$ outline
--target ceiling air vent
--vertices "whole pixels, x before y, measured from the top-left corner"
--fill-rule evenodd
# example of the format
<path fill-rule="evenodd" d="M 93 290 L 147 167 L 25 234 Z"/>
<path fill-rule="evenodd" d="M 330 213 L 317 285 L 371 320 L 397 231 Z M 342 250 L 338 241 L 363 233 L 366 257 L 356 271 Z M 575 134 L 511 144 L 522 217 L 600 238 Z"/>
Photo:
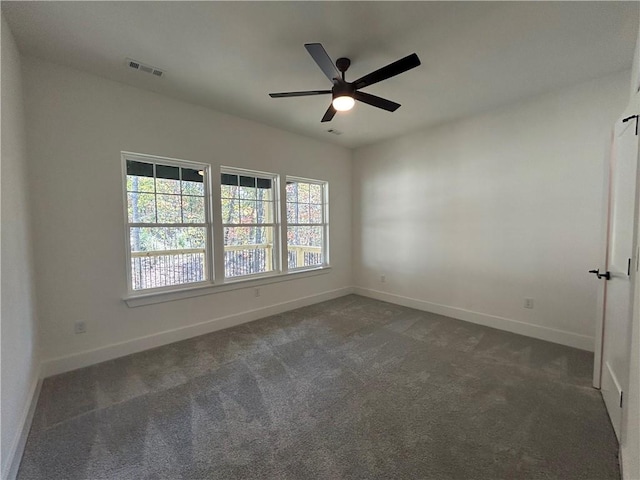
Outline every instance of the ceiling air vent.
<path fill-rule="evenodd" d="M 131 68 L 140 71 L 159 77 L 163 77 L 165 72 L 155 67 L 147 65 L 132 59 L 128 58 L 126 60 L 127 65 Z"/>

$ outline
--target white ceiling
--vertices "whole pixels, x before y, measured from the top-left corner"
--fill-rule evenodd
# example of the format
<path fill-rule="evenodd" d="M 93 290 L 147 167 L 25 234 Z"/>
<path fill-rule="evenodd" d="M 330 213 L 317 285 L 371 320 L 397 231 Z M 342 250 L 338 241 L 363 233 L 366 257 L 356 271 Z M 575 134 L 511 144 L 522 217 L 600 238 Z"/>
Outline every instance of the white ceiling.
<path fill-rule="evenodd" d="M 22 53 L 41 58 L 298 133 L 350 147 L 361 146 L 463 116 L 474 114 L 526 97 L 631 67 L 639 16 L 636 2 L 249 2 L 2 2 L 1 6 Z M 346 80 L 352 80 L 416 51 L 422 61 L 422 66 L 363 90 L 403 104 L 394 114 L 360 103 L 350 112 L 338 114 L 331 123 L 319 123 L 330 101 L 330 96 L 270 99 L 269 92 L 332 88 L 330 83 L 302 45 L 320 41 L 333 59 L 346 55 L 353 61 Z M 126 56 L 167 71 L 162 79 L 127 68 Z M 330 127 L 344 132 L 340 137 L 325 132 Z"/>

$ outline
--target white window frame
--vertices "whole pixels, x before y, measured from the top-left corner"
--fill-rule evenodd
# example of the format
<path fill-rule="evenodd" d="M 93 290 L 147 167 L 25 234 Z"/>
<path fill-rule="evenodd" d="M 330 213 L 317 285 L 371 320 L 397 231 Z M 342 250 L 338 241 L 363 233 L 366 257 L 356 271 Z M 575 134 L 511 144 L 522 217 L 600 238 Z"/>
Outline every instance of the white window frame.
<path fill-rule="evenodd" d="M 289 223 L 287 217 L 286 212 L 287 202 L 285 189 L 283 205 L 283 225 L 282 229 L 283 245 L 283 264 L 287 272 L 301 272 L 326 268 L 330 267 L 329 240 L 329 186 L 327 181 L 293 176 L 285 176 L 285 187 L 288 182 L 298 182 L 319 185 L 322 187 L 322 224 L 312 223 Z M 290 269 L 288 265 L 289 248 L 287 231 L 289 226 L 309 226 L 316 227 L 321 226 L 323 230 L 323 236 L 321 249 L 323 254 L 323 263 L 319 265 L 305 266 L 297 267 Z"/>
<path fill-rule="evenodd" d="M 129 152 L 121 152 L 124 219 L 125 223 L 125 233 L 127 285 L 129 298 L 142 297 L 158 294 L 175 292 L 183 290 L 189 290 L 213 285 L 215 281 L 215 275 L 213 267 L 213 228 L 211 196 L 211 183 L 210 166 L 206 164 L 173 158 Z M 202 171 L 203 177 L 205 216 L 205 223 L 180 223 L 174 224 L 152 223 L 130 223 L 128 213 L 127 178 L 127 160 L 150 163 Z M 207 279 L 199 282 L 192 282 L 160 287 L 134 290 L 132 279 L 133 272 L 131 262 L 132 258 L 130 233 L 132 227 L 148 227 L 151 226 L 187 226 L 202 227 L 206 230 L 205 253 L 205 263 L 204 267 Z"/>
<path fill-rule="evenodd" d="M 281 208 L 280 193 L 280 176 L 274 173 L 233 167 L 221 166 L 217 180 L 220 184 L 220 193 L 222 189 L 221 176 L 225 174 L 252 177 L 257 177 L 268 179 L 272 182 L 273 208 L 272 216 L 272 223 L 238 224 L 227 224 L 222 217 L 222 207 L 220 202 L 219 214 L 222 234 L 219 247 L 221 250 L 221 268 L 219 269 L 223 283 L 228 284 L 247 281 L 255 279 L 277 276 L 282 274 L 281 236 L 282 226 L 281 216 L 280 212 Z M 271 271 L 228 277 L 225 274 L 224 249 L 224 229 L 227 227 L 270 227 L 273 229 L 272 250 L 272 257 L 271 259 L 272 267 Z M 222 195 L 220 194 L 219 202 L 222 200 Z"/>
<path fill-rule="evenodd" d="M 124 151 L 121 154 L 122 186 L 127 293 L 122 297 L 129 307 L 136 307 L 242 289 L 252 289 L 256 287 L 330 273 L 329 252 L 329 187 L 327 181 L 294 176 L 287 176 L 285 172 L 274 173 L 242 168 L 215 165 L 168 157 Z M 201 170 L 204 177 L 203 183 L 205 195 L 205 224 L 188 224 L 192 226 L 204 226 L 206 230 L 206 254 L 205 265 L 207 280 L 162 287 L 133 290 L 132 278 L 130 226 L 137 226 L 129 222 L 127 188 L 127 160 Z M 272 226 L 274 234 L 273 243 L 273 270 L 268 272 L 225 278 L 223 224 L 221 198 L 221 173 L 269 178 L 273 183 L 273 198 L 274 204 L 273 223 L 257 226 Z M 324 220 L 323 251 L 323 265 L 288 269 L 286 201 L 286 183 L 281 180 L 285 178 L 289 180 L 323 185 L 323 216 Z M 257 289 L 251 296 L 259 295 Z M 252 224 L 242 224 L 242 226 L 256 226 Z M 143 224 L 146 226 L 163 224 Z"/>

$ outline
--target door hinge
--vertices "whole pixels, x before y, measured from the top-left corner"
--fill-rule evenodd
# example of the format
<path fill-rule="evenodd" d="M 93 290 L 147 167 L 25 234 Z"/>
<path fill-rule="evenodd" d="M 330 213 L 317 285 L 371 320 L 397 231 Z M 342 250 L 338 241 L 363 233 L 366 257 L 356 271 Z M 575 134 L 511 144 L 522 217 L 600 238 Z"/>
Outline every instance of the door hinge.
<path fill-rule="evenodd" d="M 620 394 L 620 408 L 622 408 L 623 404 L 623 393 L 625 393 L 621 391 Z"/>
<path fill-rule="evenodd" d="M 623 123 L 625 123 L 630 120 L 635 119 L 636 121 L 635 130 L 635 134 L 637 137 L 638 133 L 639 121 L 639 116 L 637 115 L 632 115 L 622 120 Z"/>

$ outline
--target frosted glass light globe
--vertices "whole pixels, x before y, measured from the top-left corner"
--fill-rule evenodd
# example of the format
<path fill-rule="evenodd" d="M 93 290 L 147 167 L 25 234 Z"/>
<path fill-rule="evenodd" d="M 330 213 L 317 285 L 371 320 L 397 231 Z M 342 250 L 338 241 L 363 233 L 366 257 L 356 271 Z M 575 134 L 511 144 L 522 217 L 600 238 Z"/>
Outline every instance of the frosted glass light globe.
<path fill-rule="evenodd" d="M 333 99 L 332 103 L 335 110 L 340 111 L 347 111 L 353 108 L 355 101 L 352 97 L 348 96 L 340 96 Z"/>

